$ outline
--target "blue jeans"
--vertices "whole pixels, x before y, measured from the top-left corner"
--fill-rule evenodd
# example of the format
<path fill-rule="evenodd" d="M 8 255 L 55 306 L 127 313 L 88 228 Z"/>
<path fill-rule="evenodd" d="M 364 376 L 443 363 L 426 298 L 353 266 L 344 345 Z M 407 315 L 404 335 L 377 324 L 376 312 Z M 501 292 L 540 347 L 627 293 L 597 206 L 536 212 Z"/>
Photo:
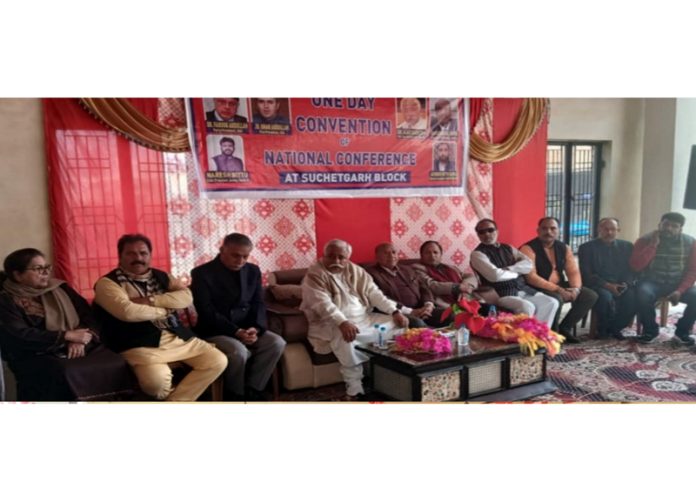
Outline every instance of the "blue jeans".
<path fill-rule="evenodd" d="M 647 280 L 642 280 L 637 284 L 636 291 L 637 309 L 639 320 L 643 326 L 643 333 L 647 335 L 657 335 L 659 331 L 659 327 L 656 321 L 655 304 L 658 298 L 662 297 L 671 293 L 677 289 L 678 284 L 662 284 Z M 692 286 L 682 294 L 679 301 L 686 304 L 686 308 L 682 316 L 676 324 L 676 334 L 683 335 L 689 335 L 696 319 L 696 287 Z"/>

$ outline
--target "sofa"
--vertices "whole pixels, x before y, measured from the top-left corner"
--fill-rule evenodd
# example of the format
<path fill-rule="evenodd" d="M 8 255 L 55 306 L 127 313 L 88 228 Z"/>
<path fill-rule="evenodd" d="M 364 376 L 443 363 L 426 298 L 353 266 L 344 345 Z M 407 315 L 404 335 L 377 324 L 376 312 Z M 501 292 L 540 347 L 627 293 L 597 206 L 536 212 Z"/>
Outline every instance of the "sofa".
<path fill-rule="evenodd" d="M 280 361 L 280 369 L 283 387 L 289 390 L 318 387 L 343 382 L 338 362 L 333 354 L 324 355 L 316 353 L 307 339 L 308 323 L 304 313 L 298 309 L 302 299 L 301 284 L 307 269 L 303 268 L 269 272 L 264 298 L 267 309 L 268 329 L 282 336 L 287 344 Z M 409 266 L 420 261 L 417 259 L 400 260 L 400 264 Z M 485 297 L 490 288 L 475 291 Z M 274 393 L 277 397 L 278 389 L 274 382 Z M 363 268 L 374 263 L 360 263 Z"/>
<path fill-rule="evenodd" d="M 304 313 L 298 309 L 302 298 L 300 285 L 307 268 L 269 272 L 268 283 L 264 293 L 267 310 L 268 328 L 283 337 L 287 344 L 280 361 L 280 369 L 283 387 L 289 390 L 318 387 L 343 382 L 338 362 L 333 354 L 324 355 L 315 353 L 307 339 L 308 323 Z"/>

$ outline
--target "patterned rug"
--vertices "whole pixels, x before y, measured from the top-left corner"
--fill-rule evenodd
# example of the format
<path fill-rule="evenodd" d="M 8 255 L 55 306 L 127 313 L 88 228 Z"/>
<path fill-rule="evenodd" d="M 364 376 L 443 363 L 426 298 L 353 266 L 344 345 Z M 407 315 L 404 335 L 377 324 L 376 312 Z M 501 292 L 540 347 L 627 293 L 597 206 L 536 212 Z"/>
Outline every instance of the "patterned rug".
<path fill-rule="evenodd" d="M 682 315 L 684 305 L 670 308 L 667 326 L 660 329 L 660 334 L 654 343 L 646 345 L 635 342 L 636 330 L 635 325 L 622 331 L 627 338 L 623 341 L 609 340 L 592 340 L 587 336 L 588 328 L 579 328 L 578 333 L 583 343 L 564 346 L 562 352 L 548 362 L 547 370 L 550 378 L 557 388 L 556 392 L 532 398 L 530 402 L 679 402 L 696 401 L 696 349 L 676 345 L 673 341 L 675 321 Z M 339 401 L 344 393 L 344 384 L 338 384 L 315 389 L 282 392 L 280 396 L 282 402 Z"/>
<path fill-rule="evenodd" d="M 628 340 L 591 340 L 585 335 L 580 336 L 584 343 L 565 346 L 560 354 L 549 360 L 547 368 L 550 379 L 557 387 L 557 392 L 529 399 L 534 402 L 676 402 L 696 401 L 696 350 L 677 344 L 673 340 L 675 323 L 682 314 L 684 305 L 670 308 L 667 326 L 660 329 L 660 334 L 654 343 L 645 345 L 635 342 L 636 332 L 635 325 L 623 331 Z"/>

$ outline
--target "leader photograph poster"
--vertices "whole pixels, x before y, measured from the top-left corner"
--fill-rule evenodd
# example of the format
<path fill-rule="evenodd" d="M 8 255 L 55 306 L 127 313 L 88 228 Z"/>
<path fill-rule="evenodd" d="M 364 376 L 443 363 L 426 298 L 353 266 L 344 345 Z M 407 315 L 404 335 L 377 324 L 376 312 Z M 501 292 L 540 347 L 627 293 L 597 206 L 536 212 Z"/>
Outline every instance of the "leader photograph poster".
<path fill-rule="evenodd" d="M 463 195 L 468 153 L 468 101 L 463 98 L 192 98 L 187 101 L 189 129 L 202 190 L 212 196 L 217 193 L 242 197 L 276 198 L 420 196 L 431 195 Z"/>

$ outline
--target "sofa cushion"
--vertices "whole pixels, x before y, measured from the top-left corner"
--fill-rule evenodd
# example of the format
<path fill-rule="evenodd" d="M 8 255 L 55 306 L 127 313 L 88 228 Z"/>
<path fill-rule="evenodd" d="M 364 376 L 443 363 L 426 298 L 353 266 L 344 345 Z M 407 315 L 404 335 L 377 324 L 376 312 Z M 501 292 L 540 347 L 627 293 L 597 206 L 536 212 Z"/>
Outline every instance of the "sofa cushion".
<path fill-rule="evenodd" d="M 268 290 L 276 301 L 284 305 L 294 307 L 299 306 L 302 299 L 302 290 L 300 285 L 296 284 L 276 284 L 268 286 Z"/>

